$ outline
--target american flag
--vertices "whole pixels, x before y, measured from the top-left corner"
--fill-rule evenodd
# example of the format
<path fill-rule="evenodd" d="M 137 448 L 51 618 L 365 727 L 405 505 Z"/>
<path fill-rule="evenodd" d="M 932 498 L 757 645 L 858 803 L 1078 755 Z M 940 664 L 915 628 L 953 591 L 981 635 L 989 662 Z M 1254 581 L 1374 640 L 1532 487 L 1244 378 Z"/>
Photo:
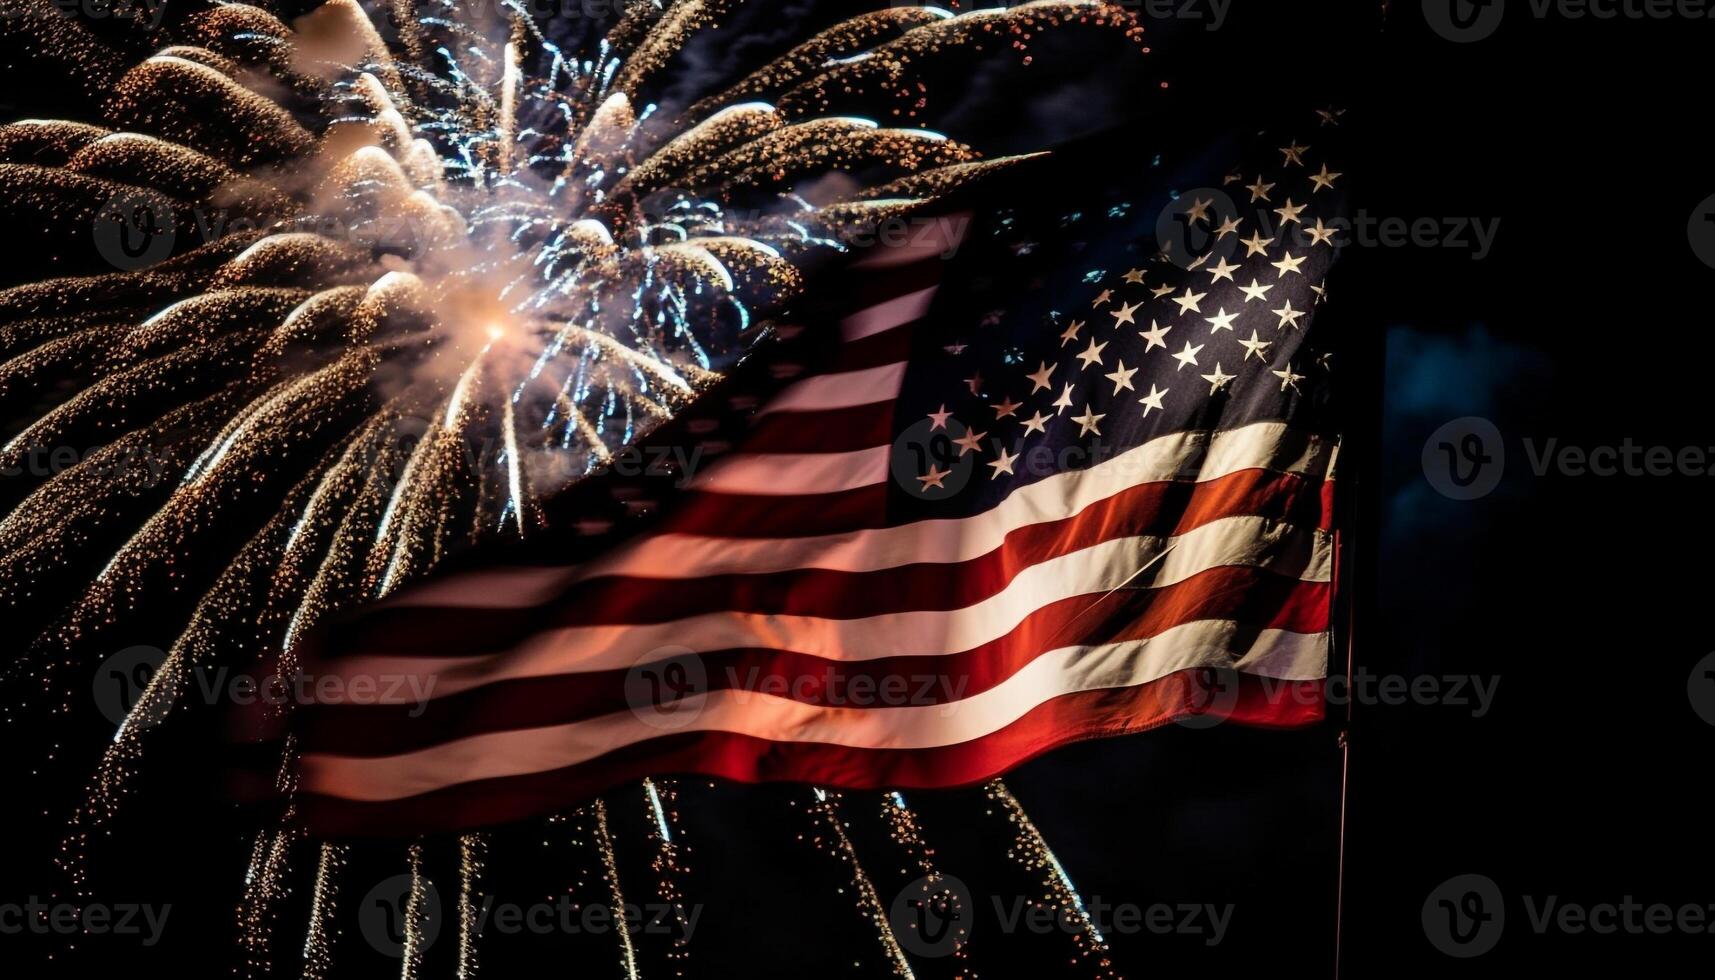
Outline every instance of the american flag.
<path fill-rule="evenodd" d="M 1342 113 L 1327 108 L 1228 151 L 1239 166 L 1196 178 L 1200 160 L 1127 162 L 1108 183 L 1063 162 L 1001 185 L 1016 201 L 922 219 L 822 284 L 836 309 L 795 322 L 749 368 L 776 383 L 766 397 L 723 389 L 706 409 L 744 418 L 744 434 L 730 441 L 694 407 L 680 428 L 698 451 L 684 493 L 651 511 L 649 528 L 579 561 L 560 544 L 606 525 L 586 515 L 533 542 L 528 560 L 488 554 L 338 623 L 326 636 L 322 670 L 347 680 L 381 677 L 379 703 L 317 705 L 300 728 L 301 798 L 311 824 L 328 833 L 393 835 L 496 823 L 563 809 L 626 779 L 673 773 L 851 788 L 915 788 L 973 784 L 1069 741 L 1219 719 L 1284 726 L 1317 720 L 1330 653 L 1337 420 L 1333 407 L 1333 343 L 1318 328 L 1348 193 L 1334 141 Z M 1076 195 L 1018 192 L 1045 173 L 1078 186 Z"/>

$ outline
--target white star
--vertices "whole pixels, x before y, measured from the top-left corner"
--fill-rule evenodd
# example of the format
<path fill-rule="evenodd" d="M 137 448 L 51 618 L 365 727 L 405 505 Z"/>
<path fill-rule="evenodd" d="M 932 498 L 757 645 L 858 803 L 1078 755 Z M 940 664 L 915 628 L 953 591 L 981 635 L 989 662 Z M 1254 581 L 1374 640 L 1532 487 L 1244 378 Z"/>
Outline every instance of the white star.
<path fill-rule="evenodd" d="M 1283 166 L 1291 164 L 1303 166 L 1302 153 L 1310 149 L 1310 147 L 1297 144 L 1295 140 L 1290 146 L 1278 149 L 1284 156 Z"/>
<path fill-rule="evenodd" d="M 1174 359 L 1180 362 L 1176 370 L 1181 370 L 1186 366 L 1199 366 L 1195 356 L 1207 345 L 1198 345 L 1194 347 L 1187 341 L 1183 349 L 1180 353 L 1173 355 Z"/>
<path fill-rule="evenodd" d="M 1051 389 L 1050 378 L 1057 365 L 1042 361 L 1038 372 L 1026 375 L 1033 383 L 1031 395 L 1037 391 Z"/>
<path fill-rule="evenodd" d="M 1003 446 L 998 450 L 996 459 L 986 464 L 995 470 L 991 475 L 991 479 L 996 478 L 1003 473 L 1014 475 L 1013 465 L 1018 458 L 1018 454 L 1010 454 Z"/>
<path fill-rule="evenodd" d="M 1282 208 L 1273 211 L 1281 217 L 1281 226 L 1296 222 L 1301 223 L 1299 216 L 1302 211 L 1306 209 L 1308 205 L 1294 205 L 1289 196 Z"/>
<path fill-rule="evenodd" d="M 1108 302 L 1112 296 L 1112 291 L 1106 289 L 1096 296 L 1092 303 L 1092 308 L 1099 307 Z"/>
<path fill-rule="evenodd" d="M 1101 354 L 1107 345 L 1107 341 L 1100 344 L 1092 337 L 1089 343 L 1089 347 L 1083 352 L 1077 355 L 1077 359 L 1084 362 L 1084 369 L 1094 366 L 1101 366 L 1102 362 Z"/>
<path fill-rule="evenodd" d="M 1303 380 L 1306 376 L 1294 372 L 1289 362 L 1284 370 L 1272 370 L 1274 375 L 1282 379 L 1281 391 L 1285 391 L 1290 386 L 1294 392 L 1299 392 L 1297 382 Z"/>
<path fill-rule="evenodd" d="M 1248 286 L 1240 286 L 1241 291 L 1245 294 L 1247 302 L 1265 300 L 1267 292 L 1273 288 L 1273 284 L 1262 285 L 1254 276 L 1252 283 Z"/>
<path fill-rule="evenodd" d="M 1152 329 L 1141 334 L 1146 341 L 1145 353 L 1158 346 L 1165 348 L 1164 337 L 1172 329 L 1171 325 L 1164 327 L 1152 319 L 1151 324 Z"/>
<path fill-rule="evenodd" d="M 1259 255 L 1266 255 L 1267 248 L 1274 243 L 1274 238 L 1264 239 L 1258 230 L 1248 239 L 1241 239 L 1241 243 L 1247 247 L 1247 258 Z"/>
<path fill-rule="evenodd" d="M 1147 418 L 1152 410 L 1164 410 L 1162 399 L 1171 389 L 1162 390 L 1152 384 L 1150 393 L 1138 401 L 1145 406 L 1143 417 Z"/>
<path fill-rule="evenodd" d="M 1134 324 L 1134 314 L 1144 304 L 1140 302 L 1129 306 L 1122 303 L 1121 309 L 1109 312 L 1116 320 L 1115 326 L 1122 324 Z"/>
<path fill-rule="evenodd" d="M 1255 183 L 1251 185 L 1246 185 L 1251 192 L 1251 198 L 1250 203 L 1254 203 L 1260 200 L 1266 202 L 1271 201 L 1267 192 L 1277 185 L 1270 183 L 1263 183 L 1263 177 L 1259 175 Z"/>
<path fill-rule="evenodd" d="M 1318 217 L 1314 228 L 1305 229 L 1311 240 L 1309 247 L 1313 248 L 1317 245 L 1327 244 L 1331 247 L 1335 246 L 1333 239 L 1338 229 L 1326 227 L 1322 219 Z"/>
<path fill-rule="evenodd" d="M 1241 346 L 1246 347 L 1246 354 L 1241 360 L 1248 360 L 1253 354 L 1260 360 L 1267 364 L 1267 348 L 1272 346 L 1272 342 L 1260 341 L 1258 334 L 1253 330 L 1252 338 L 1248 341 L 1240 340 Z"/>
<path fill-rule="evenodd" d="M 1019 408 L 1022 407 L 1022 403 L 1013 402 L 1010 398 L 1010 396 L 1006 396 L 1001 403 L 993 404 L 989 406 L 995 411 L 997 420 L 1014 415 Z"/>
<path fill-rule="evenodd" d="M 1320 174 L 1311 175 L 1310 179 L 1315 186 L 1312 192 L 1313 194 L 1325 188 L 1331 189 L 1337 179 L 1344 175 L 1337 172 L 1330 172 L 1325 162 L 1321 166 Z"/>
<path fill-rule="evenodd" d="M 1200 312 L 1199 304 L 1202 299 L 1206 297 L 1208 293 L 1193 293 L 1188 286 L 1183 296 L 1173 298 L 1173 302 L 1179 304 L 1181 313 L 1188 312 Z"/>
<path fill-rule="evenodd" d="M 1078 333 L 1084 325 L 1084 321 L 1073 321 L 1065 332 L 1060 335 L 1061 343 L 1062 348 L 1077 338 Z"/>
<path fill-rule="evenodd" d="M 1226 375 L 1218 361 L 1214 373 L 1200 376 L 1211 384 L 1210 396 L 1219 392 L 1231 382 L 1237 375 Z"/>
<path fill-rule="evenodd" d="M 1210 331 L 1211 335 L 1221 330 L 1233 331 L 1232 322 L 1239 314 L 1228 314 L 1222 306 L 1216 316 L 1204 318 L 1211 326 Z"/>
<path fill-rule="evenodd" d="M 932 487 L 945 489 L 943 481 L 951 473 L 950 469 L 942 470 L 932 464 L 929 473 L 916 477 L 923 485 L 920 489 L 925 492 Z"/>
<path fill-rule="evenodd" d="M 1089 406 L 1086 406 L 1086 410 L 1083 416 L 1073 417 L 1072 420 L 1080 425 L 1080 436 L 1093 433 L 1099 436 L 1100 432 L 1098 424 L 1105 416 L 1093 413 Z"/>
<path fill-rule="evenodd" d="M 1302 275 L 1300 267 L 1307 256 L 1300 256 L 1294 257 L 1288 252 L 1278 261 L 1269 263 L 1278 270 L 1278 279 L 1282 279 L 1289 273 L 1297 273 Z"/>
<path fill-rule="evenodd" d="M 1225 279 L 1233 282 L 1232 273 L 1241 267 L 1228 263 L 1225 256 L 1221 256 L 1217 264 L 1214 268 L 1207 270 L 1212 276 L 1211 283 Z"/>
<path fill-rule="evenodd" d="M 1104 376 L 1115 384 L 1114 394 L 1122 390 L 1136 390 L 1131 382 L 1132 375 L 1136 375 L 1138 368 L 1126 369 L 1122 358 L 1117 363 L 1117 370 Z"/>
<path fill-rule="evenodd" d="M 1071 383 L 1065 383 L 1062 394 L 1051 405 L 1059 410 L 1054 414 L 1059 415 L 1061 411 L 1068 410 L 1072 407 L 1072 401 L 1071 397 L 1075 386 Z"/>
<path fill-rule="evenodd" d="M 1307 311 L 1297 311 L 1293 309 L 1289 298 L 1283 307 L 1272 311 L 1279 319 L 1276 330 L 1287 327 L 1297 328 L 1297 320 L 1305 315 Z"/>
<path fill-rule="evenodd" d="M 953 413 L 946 409 L 944 402 L 940 407 L 938 411 L 929 413 L 928 416 L 932 421 L 931 432 L 946 427 L 946 423 Z"/>
<path fill-rule="evenodd" d="M 988 434 L 981 432 L 977 432 L 973 429 L 967 429 L 964 435 L 951 441 L 960 447 L 959 457 L 962 457 L 966 452 L 980 451 L 980 442 Z"/>
<path fill-rule="evenodd" d="M 1046 419 L 1040 411 L 1036 411 L 1032 418 L 1021 421 L 1027 433 L 1032 432 L 1041 433 L 1045 432 L 1046 424 Z"/>

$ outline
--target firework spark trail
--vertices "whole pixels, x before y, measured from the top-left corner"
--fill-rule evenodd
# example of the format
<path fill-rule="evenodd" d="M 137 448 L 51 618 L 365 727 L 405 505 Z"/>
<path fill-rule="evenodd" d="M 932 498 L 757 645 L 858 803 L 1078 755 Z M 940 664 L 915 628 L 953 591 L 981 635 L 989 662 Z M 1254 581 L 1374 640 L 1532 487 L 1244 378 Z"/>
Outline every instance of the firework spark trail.
<path fill-rule="evenodd" d="M 602 862 L 602 873 L 609 890 L 610 909 L 613 915 L 622 918 L 626 904 L 620 881 L 613 839 L 609 830 L 605 801 L 597 796 L 592 805 L 595 821 L 595 839 Z M 619 938 L 622 965 L 627 980 L 638 980 L 639 975 L 636 952 L 630 930 L 622 924 L 615 931 Z"/>
<path fill-rule="evenodd" d="M 675 971 L 675 975 L 682 976 L 689 957 L 689 937 L 691 925 L 686 913 L 684 891 L 679 880 L 688 872 L 683 859 L 688 850 L 672 830 L 677 822 L 676 804 L 679 792 L 676 780 L 644 779 L 643 784 L 648 815 L 655 828 L 656 852 L 650 864 L 657 876 L 656 896 L 671 909 L 677 928 L 665 957 Z"/>
<path fill-rule="evenodd" d="M 473 980 L 479 967 L 477 948 L 480 914 L 478 908 L 481 896 L 478 890 L 486 852 L 486 838 L 480 833 L 470 833 L 459 836 L 460 870 L 460 888 L 458 906 L 457 980 Z"/>
<path fill-rule="evenodd" d="M 1003 781 L 997 778 L 985 785 L 989 800 L 999 803 L 1014 831 L 1015 839 L 1011 855 L 1024 869 L 1039 874 L 1048 899 L 1053 905 L 1058 916 L 1080 927 L 1074 938 L 1079 959 L 1092 961 L 1097 976 L 1104 980 L 1122 980 L 1111 959 L 1109 945 L 1085 907 L 1083 900 L 1061 863 L 1049 847 L 1041 832 Z"/>
<path fill-rule="evenodd" d="M 1004 49 L 1028 64 L 1028 40 L 1044 31 L 1086 24 L 1140 44 L 1141 27 L 1123 9 L 1086 0 L 1051 0 L 957 16 L 929 7 L 889 7 L 829 27 L 713 96 L 681 108 L 648 101 L 678 55 L 741 0 L 635 0 L 588 50 L 562 50 L 518 3 L 377 0 L 391 27 L 381 31 L 359 0 L 332 0 L 289 25 L 263 5 L 216 3 L 147 36 L 160 47 L 140 60 L 38 0 L 21 0 L 38 15 L 4 20 L 0 28 L 74 67 L 94 110 L 89 120 L 25 120 L 0 127 L 0 198 L 23 207 L 32 226 L 89 230 L 68 268 L 99 253 L 119 268 L 0 289 L 0 467 L 23 472 L 0 482 L 0 597 L 35 643 L 3 669 L 20 702 L 64 715 L 91 657 L 144 610 L 171 620 L 167 659 L 106 750 L 65 845 L 80 890 L 82 849 L 117 812 L 151 735 L 185 708 L 192 673 L 210 667 L 290 671 L 306 631 L 344 607 L 404 586 L 463 543 L 530 530 L 541 497 L 598 470 L 721 378 L 805 285 L 804 269 L 877 228 L 1027 157 L 984 158 L 976 147 L 919 127 L 929 112 L 919 70 L 939 60 Z M 285 830 L 267 828 L 245 913 L 264 934 L 245 941 L 253 969 L 265 969 L 269 912 L 289 887 Z M 326 973 L 340 851 L 321 851 L 305 975 Z M 103 244 L 142 201 L 172 247 L 142 267 Z M 37 473 L 25 465 L 33 452 L 80 444 L 102 446 L 70 466 Z M 39 577 L 69 575 L 69 604 L 42 603 Z M 842 173 L 840 197 L 810 201 L 799 191 Z M 664 849 L 673 845 L 662 795 L 648 786 Z"/>
<path fill-rule="evenodd" d="M 427 907 L 429 884 L 423 873 L 423 845 L 419 840 L 408 848 L 409 878 L 409 889 L 403 916 L 403 939 L 401 957 L 400 980 L 416 980 L 420 976 L 425 946 L 423 927 L 429 913 Z"/>
<path fill-rule="evenodd" d="M 944 878 L 934 861 L 935 851 L 925 838 L 917 813 L 909 807 L 903 794 L 897 791 L 882 795 L 881 814 L 888 827 L 892 840 L 900 846 L 917 871 L 932 885 Z M 956 977 L 960 980 L 978 980 L 978 974 L 969 964 L 968 933 L 966 939 L 954 942 L 952 954 L 958 961 Z M 931 892 L 926 898 L 934 896 Z"/>
<path fill-rule="evenodd" d="M 303 980 L 325 980 L 333 966 L 333 945 L 339 888 L 339 875 L 343 869 L 346 856 L 346 846 L 325 842 L 319 846 L 319 856 L 303 953 Z"/>
<path fill-rule="evenodd" d="M 857 894 L 856 902 L 860 912 L 873 926 L 894 974 L 904 980 L 915 980 L 915 973 L 893 930 L 887 909 L 882 902 L 871 878 L 859 860 L 855 847 L 845 829 L 845 822 L 839 807 L 842 796 L 839 792 L 814 788 L 814 801 L 808 807 L 809 815 L 819 823 L 825 823 L 832 835 L 827 841 L 828 851 L 849 869 L 851 883 Z M 821 848 L 823 839 L 818 835 L 811 841 Z"/>

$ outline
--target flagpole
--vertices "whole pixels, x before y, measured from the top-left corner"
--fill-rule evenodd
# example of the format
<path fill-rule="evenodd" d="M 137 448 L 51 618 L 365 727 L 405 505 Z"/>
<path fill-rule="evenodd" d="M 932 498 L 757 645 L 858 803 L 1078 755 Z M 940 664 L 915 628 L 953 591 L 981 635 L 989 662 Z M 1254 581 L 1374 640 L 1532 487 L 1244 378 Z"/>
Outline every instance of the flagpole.
<path fill-rule="evenodd" d="M 1333 969 L 1333 980 L 1340 980 L 1343 954 L 1349 790 L 1350 784 L 1352 701 L 1351 695 L 1353 676 L 1350 625 L 1348 621 L 1348 641 L 1346 645 L 1346 668 L 1347 694 L 1346 717 L 1338 736 L 1338 742 L 1341 754 L 1340 796 L 1338 826 L 1334 964 Z"/>
<path fill-rule="evenodd" d="M 1338 734 L 1340 757 L 1340 781 L 1336 865 L 1333 979 L 1340 980 L 1343 970 L 1346 937 L 1347 855 L 1350 827 L 1351 756 L 1356 700 L 1357 625 L 1369 596 L 1358 588 L 1360 580 L 1375 582 L 1374 546 L 1358 529 L 1379 526 L 1380 502 L 1370 496 L 1370 487 L 1381 487 L 1377 470 L 1383 397 L 1380 369 L 1364 381 L 1367 389 L 1352 401 L 1371 408 L 1348 416 L 1347 432 L 1338 451 L 1337 497 L 1333 579 L 1335 586 L 1335 626 L 1342 634 L 1337 645 L 1344 653 L 1345 699 L 1344 714 Z M 1386 348 L 1379 337 L 1365 332 L 1355 339 L 1360 361 L 1383 365 Z"/>

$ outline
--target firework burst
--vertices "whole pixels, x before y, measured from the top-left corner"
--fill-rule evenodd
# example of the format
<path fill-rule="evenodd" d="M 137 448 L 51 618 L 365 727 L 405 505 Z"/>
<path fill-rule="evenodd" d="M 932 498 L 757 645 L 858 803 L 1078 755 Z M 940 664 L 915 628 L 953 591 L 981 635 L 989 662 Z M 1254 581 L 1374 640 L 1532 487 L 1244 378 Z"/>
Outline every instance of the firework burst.
<path fill-rule="evenodd" d="M 0 128 L 0 196 L 106 262 L 107 270 L 35 281 L 0 292 L 0 471 L 0 567 L 0 596 L 37 639 L 8 666 L 29 701 L 63 712 L 101 636 L 148 605 L 151 620 L 170 619 L 171 647 L 113 740 L 67 846 L 74 855 L 114 809 L 150 730 L 187 696 L 193 672 L 218 662 L 292 661 L 302 633 L 340 607 L 382 596 L 479 538 L 530 533 L 542 497 L 603 468 L 723 375 L 770 331 L 817 261 L 845 250 L 860 236 L 1012 161 L 923 128 L 923 65 L 977 50 L 1022 51 L 1038 32 L 1077 23 L 1140 38 L 1132 16 L 1102 3 L 1058 0 L 958 15 L 930 7 L 892 7 L 832 25 L 716 94 L 680 107 L 649 101 L 686 46 L 739 0 L 632 0 L 594 43 L 569 51 L 519 3 L 333 0 L 296 19 L 272 4 L 196 3 L 98 35 L 36 0 L 0 26 L 80 80 L 100 114 L 92 120 L 23 120 Z M 258 839 L 252 894 L 264 906 L 286 870 L 284 830 Z M 310 949 L 324 957 L 321 914 L 337 892 L 327 877 L 340 852 L 322 850 Z M 97 445 L 70 465 L 38 466 L 43 451 Z M 856 97 L 876 102 L 875 120 L 833 111 Z"/>

